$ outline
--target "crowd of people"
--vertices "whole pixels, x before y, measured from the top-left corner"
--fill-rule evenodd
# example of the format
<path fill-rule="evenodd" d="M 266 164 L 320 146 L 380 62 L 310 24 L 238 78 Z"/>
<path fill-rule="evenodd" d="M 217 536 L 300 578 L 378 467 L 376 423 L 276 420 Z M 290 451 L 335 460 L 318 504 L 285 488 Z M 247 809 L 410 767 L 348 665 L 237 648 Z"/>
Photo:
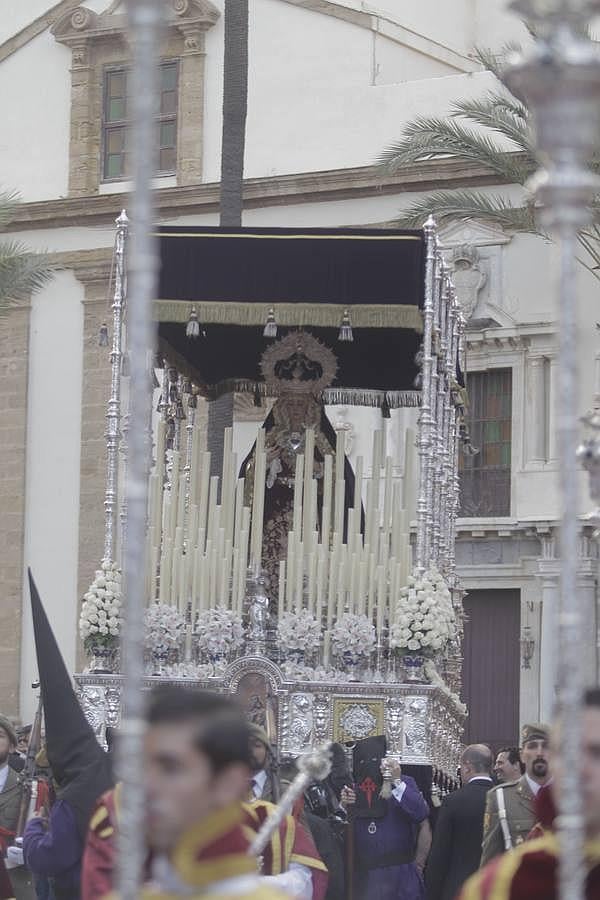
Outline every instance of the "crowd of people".
<path fill-rule="evenodd" d="M 269 898 L 381 900 L 504 900 L 549 900 L 556 896 L 558 848 L 553 824 L 564 762 L 554 750 L 548 727 L 540 724 L 525 725 L 520 748 L 504 748 L 494 756 L 485 744 L 466 746 L 460 761 L 461 787 L 446 796 L 436 809 L 427 787 L 402 769 L 400 762 L 386 754 L 385 737 L 366 738 L 350 749 L 334 744 L 332 772 L 326 780 L 311 785 L 289 815 L 283 818 L 259 859 L 248 854 L 249 845 L 295 774 L 293 768 L 280 766 L 266 731 L 246 719 L 232 697 L 165 686 L 153 694 L 148 707 L 144 767 L 146 791 L 144 897 L 198 896 Z M 94 777 L 80 751 L 87 745 L 82 731 L 61 767 L 56 765 L 56 748 L 41 756 L 36 781 L 48 783 L 43 803 L 29 819 L 22 833 L 23 871 L 33 873 L 31 895 L 19 867 L 1 871 L 0 898 L 35 896 L 47 900 L 96 900 L 116 896 L 121 787 L 113 783 L 109 764 L 99 771 L 97 757 L 92 762 Z M 600 898 L 600 689 L 593 689 L 585 697 L 581 788 L 585 806 L 587 897 Z M 0 716 L 0 825 L 5 857 L 15 839 L 26 786 L 18 771 L 25 758 L 27 732 L 17 733 L 8 718 Z M 98 787 L 109 787 L 98 799 Z"/>

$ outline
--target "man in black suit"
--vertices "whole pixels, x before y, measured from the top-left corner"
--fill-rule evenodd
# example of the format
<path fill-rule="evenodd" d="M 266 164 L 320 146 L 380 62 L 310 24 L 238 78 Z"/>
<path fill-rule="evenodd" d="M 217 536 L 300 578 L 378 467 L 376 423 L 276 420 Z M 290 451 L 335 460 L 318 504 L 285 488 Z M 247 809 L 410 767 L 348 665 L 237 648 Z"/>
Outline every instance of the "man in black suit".
<path fill-rule="evenodd" d="M 425 875 L 426 893 L 427 900 L 454 900 L 467 878 L 479 868 L 486 796 L 488 790 L 492 787 L 491 770 L 493 759 L 491 751 L 486 745 L 475 744 L 467 747 L 461 757 L 461 776 L 463 787 L 445 798 L 438 816 Z"/>

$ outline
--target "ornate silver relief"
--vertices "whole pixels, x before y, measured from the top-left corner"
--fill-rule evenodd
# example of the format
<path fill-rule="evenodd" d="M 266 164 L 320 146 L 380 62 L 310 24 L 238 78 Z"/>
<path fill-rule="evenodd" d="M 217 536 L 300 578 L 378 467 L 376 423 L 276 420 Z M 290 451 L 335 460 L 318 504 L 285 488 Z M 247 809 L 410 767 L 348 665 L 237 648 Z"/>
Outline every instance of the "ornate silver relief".
<path fill-rule="evenodd" d="M 372 733 L 377 724 L 377 720 L 367 707 L 359 704 L 357 704 L 347 708 L 342 715 L 340 721 L 345 733 L 352 738 L 358 740 L 365 738 Z"/>

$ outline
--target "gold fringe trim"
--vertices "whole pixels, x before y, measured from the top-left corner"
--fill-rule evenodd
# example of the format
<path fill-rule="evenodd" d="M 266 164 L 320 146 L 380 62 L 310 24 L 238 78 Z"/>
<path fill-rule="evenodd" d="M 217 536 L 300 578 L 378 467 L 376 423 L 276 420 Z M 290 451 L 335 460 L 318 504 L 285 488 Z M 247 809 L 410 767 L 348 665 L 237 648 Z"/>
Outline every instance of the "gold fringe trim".
<path fill-rule="evenodd" d="M 187 323 L 194 307 L 201 325 L 211 325 L 264 326 L 269 310 L 273 306 L 277 325 L 284 327 L 339 327 L 345 308 L 349 309 L 352 326 L 356 328 L 396 328 L 411 329 L 421 334 L 423 327 L 422 313 L 415 305 L 401 304 L 361 304 L 347 307 L 342 304 L 317 303 L 308 301 L 295 303 L 261 303 L 173 300 L 157 300 L 154 304 L 154 318 L 159 322 Z"/>
<path fill-rule="evenodd" d="M 248 239 L 259 240 L 263 239 L 274 240 L 339 240 L 384 241 L 423 241 L 423 233 L 405 234 L 381 234 L 375 231 L 371 234 L 363 234 L 359 235 L 350 233 L 323 234 L 301 233 L 255 233 L 247 231 L 240 233 L 222 231 L 213 233 L 203 232 L 196 233 L 188 232 L 158 232 L 152 233 L 152 237 L 163 237 L 168 239 L 185 238 L 207 238 Z"/>

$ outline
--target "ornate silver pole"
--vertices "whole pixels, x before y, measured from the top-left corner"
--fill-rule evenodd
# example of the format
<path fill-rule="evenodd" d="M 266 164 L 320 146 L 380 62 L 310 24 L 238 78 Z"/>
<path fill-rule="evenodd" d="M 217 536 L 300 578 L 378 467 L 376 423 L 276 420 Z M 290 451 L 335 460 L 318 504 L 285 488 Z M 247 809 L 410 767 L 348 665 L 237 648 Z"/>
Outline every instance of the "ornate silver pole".
<path fill-rule="evenodd" d="M 143 615 L 145 603 L 145 539 L 150 450 L 147 431 L 152 393 L 148 361 L 153 342 L 151 319 L 152 303 L 156 296 L 158 261 L 154 240 L 151 236 L 154 220 L 151 184 L 155 168 L 156 127 L 155 122 L 157 87 L 158 32 L 163 4 L 158 0 L 128 0 L 127 7 L 133 54 L 131 100 L 133 121 L 132 142 L 134 185 L 132 215 L 134 226 L 129 264 L 130 282 L 127 328 L 131 361 L 129 454 L 127 480 L 128 523 L 125 562 L 125 592 L 126 604 L 122 642 L 123 673 L 122 716 L 119 745 L 118 774 L 123 783 L 123 799 L 119 838 L 119 870 L 118 887 L 121 900 L 134 900 L 138 897 L 144 854 L 143 764 L 144 700 L 141 688 L 143 676 Z"/>
<path fill-rule="evenodd" d="M 125 251 L 129 221 L 124 209 L 116 220 L 117 229 L 115 241 L 115 286 L 112 306 L 113 318 L 112 348 L 110 357 L 111 367 L 111 392 L 107 407 L 106 421 L 107 471 L 104 507 L 105 513 L 104 546 L 103 563 L 112 563 L 114 551 L 116 511 L 118 488 L 118 456 L 120 433 L 121 409 L 121 373 L 123 316 L 126 291 Z"/>
<path fill-rule="evenodd" d="M 582 728 L 581 713 L 583 678 L 581 646 L 584 636 L 577 581 L 579 531 L 578 516 L 578 475 L 576 459 L 578 428 L 577 310 L 575 261 L 578 230 L 592 219 L 587 207 L 600 182 L 588 169 L 600 132 L 600 57 L 596 46 L 584 36 L 584 27 L 600 7 L 598 0 L 545 0 L 522 0 L 511 5 L 525 18 L 536 23 L 539 35 L 528 54 L 515 62 L 504 77 L 509 88 L 529 104 L 533 117 L 539 154 L 545 168 L 534 177 L 534 185 L 542 205 L 540 221 L 556 235 L 560 249 L 560 274 L 558 288 L 560 386 L 558 409 L 562 511 L 560 540 L 561 570 L 559 626 L 561 637 L 561 657 L 559 671 L 559 703 L 562 721 L 561 748 L 565 765 L 559 801 L 558 834 L 560 845 L 560 897 L 564 900 L 582 900 L 584 893 L 583 842 L 584 828 L 580 773 Z"/>
<path fill-rule="evenodd" d="M 421 409 L 418 448 L 420 462 L 419 491 L 417 503 L 417 524 L 416 567 L 422 571 L 425 567 L 427 555 L 427 501 L 429 466 L 429 447 L 431 440 L 432 415 L 431 410 L 432 344 L 434 305 L 434 290 L 437 253 L 436 248 L 436 227 L 434 219 L 430 216 L 424 226 L 426 254 L 423 349 L 422 358 Z"/>

